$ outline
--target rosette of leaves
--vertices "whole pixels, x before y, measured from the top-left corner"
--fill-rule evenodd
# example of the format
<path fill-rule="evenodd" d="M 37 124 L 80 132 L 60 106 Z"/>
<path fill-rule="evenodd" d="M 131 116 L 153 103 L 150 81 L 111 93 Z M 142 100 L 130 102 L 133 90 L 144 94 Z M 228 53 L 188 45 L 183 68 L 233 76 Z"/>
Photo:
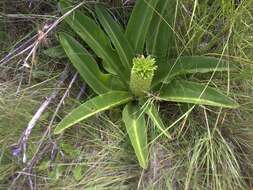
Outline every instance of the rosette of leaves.
<path fill-rule="evenodd" d="M 95 19 L 81 11 L 76 11 L 64 19 L 68 24 L 86 44 L 85 47 L 78 41 L 73 37 L 64 33 L 59 34 L 60 43 L 69 59 L 84 80 L 97 95 L 93 98 L 88 100 L 75 109 L 70 113 L 59 123 L 54 132 L 58 134 L 81 121 L 109 109 L 119 106 L 123 107 L 122 118 L 132 145 L 140 165 L 145 170 L 148 166 L 148 154 L 147 131 L 146 119 L 149 118 L 158 129 L 169 138 L 171 138 L 158 112 L 157 106 L 153 101 L 149 101 L 149 94 L 155 94 L 157 104 L 161 101 L 198 104 L 230 108 L 235 108 L 239 106 L 234 100 L 214 88 L 209 87 L 204 84 L 197 83 L 184 80 L 180 76 L 184 75 L 184 78 L 191 73 L 201 73 L 221 71 L 225 71 L 234 68 L 225 61 L 213 57 L 199 56 L 182 56 L 172 60 L 171 56 L 173 53 L 173 32 L 170 26 L 167 26 L 173 22 L 174 15 L 175 1 L 167 0 L 137 0 L 134 7 L 125 30 L 122 27 L 111 15 L 105 8 L 98 5 L 95 6 Z M 71 9 L 71 5 L 66 0 L 60 0 L 61 9 L 63 14 Z M 145 102 L 150 102 L 147 107 Z M 96 60 L 102 60 L 99 64 Z M 95 60 L 94 55 L 99 58 Z"/>

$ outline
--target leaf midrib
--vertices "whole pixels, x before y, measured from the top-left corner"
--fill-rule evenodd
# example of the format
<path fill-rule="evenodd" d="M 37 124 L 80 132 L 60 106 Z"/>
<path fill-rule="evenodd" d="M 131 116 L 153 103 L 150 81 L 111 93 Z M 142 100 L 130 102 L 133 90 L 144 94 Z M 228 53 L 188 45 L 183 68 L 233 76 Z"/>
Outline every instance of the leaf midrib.
<path fill-rule="evenodd" d="M 99 80 L 97 76 L 94 76 L 94 73 L 91 72 L 90 69 L 89 69 L 85 66 L 86 67 L 85 72 L 89 73 L 88 74 L 92 79 L 89 81 L 85 81 L 88 83 L 92 83 L 92 86 L 96 84 L 93 83 L 95 82 L 101 85 L 101 86 L 104 90 L 108 91 L 110 90 L 103 82 Z M 77 57 L 80 62 L 82 62 L 81 57 L 80 59 L 78 55 Z M 106 77 L 107 76 L 102 76 L 100 72 L 100 75 L 99 77 Z M 99 74 L 99 73 L 95 73 L 98 74 Z"/>
<path fill-rule="evenodd" d="M 57 134 L 60 133 L 67 128 L 68 128 L 73 125 L 79 122 L 92 116 L 93 115 L 97 114 L 98 113 L 106 110 L 111 107 L 118 105 L 122 103 L 130 101 L 132 98 L 133 97 L 128 97 L 124 99 L 123 99 L 120 101 L 118 101 L 114 103 L 104 107 L 101 109 L 97 109 L 97 110 L 92 112 L 89 114 L 87 114 L 83 117 L 82 117 L 67 125 L 65 125 L 65 127 L 56 132 Z M 57 126 L 60 128 L 61 128 L 60 126 L 62 125 Z"/>
<path fill-rule="evenodd" d="M 200 97 L 198 98 L 194 98 L 180 97 L 170 96 L 165 98 L 161 97 L 160 98 L 161 100 L 170 101 L 177 102 L 175 101 L 180 101 L 180 100 L 185 102 L 186 103 L 203 103 L 203 105 L 205 104 L 206 106 L 208 102 L 209 104 L 210 105 L 216 105 L 221 107 L 225 107 L 229 108 L 234 107 L 236 106 L 228 106 L 224 104 L 218 103 L 217 102 L 208 100 Z M 189 102 L 189 100 L 192 100 L 192 102 Z"/>
<path fill-rule="evenodd" d="M 109 63 L 113 70 L 114 70 L 122 77 L 124 76 L 122 72 L 118 68 L 114 66 L 113 62 L 114 62 L 112 58 L 111 60 L 111 56 L 107 56 L 107 54 L 106 50 L 103 49 L 107 48 L 109 48 L 104 46 L 106 45 L 104 44 L 102 45 L 99 43 L 97 41 L 92 35 L 91 33 L 86 30 L 83 30 L 82 32 L 77 30 L 79 34 L 85 42 L 87 38 L 87 37 L 91 40 L 94 45 L 95 43 L 96 48 L 93 49 L 94 52 L 101 52 L 101 53 L 103 57 L 101 58 L 108 60 Z M 74 21 L 76 22 L 79 28 L 83 28 L 83 26 L 78 20 Z M 83 31 L 87 36 L 88 37 L 83 36 L 82 34 Z M 68 23 L 73 26 L 74 27 L 75 27 L 73 23 L 71 22 Z M 91 44 L 91 45 L 88 46 L 94 47 L 95 46 Z M 114 54 L 113 50 L 112 53 Z M 102 47 L 103 45 L 104 47 Z"/>
<path fill-rule="evenodd" d="M 140 154 L 139 154 L 143 163 L 145 164 L 145 161 L 146 163 L 144 156 L 143 158 L 143 154 L 141 146 L 139 140 L 136 141 L 137 145 L 138 151 Z M 135 139 L 140 139 L 138 133 L 139 135 L 136 125 L 136 121 L 138 120 L 133 120 L 133 122 L 134 128 L 133 126 L 134 130 L 134 133 Z M 146 148 L 145 146 L 144 148 Z"/>
<path fill-rule="evenodd" d="M 130 68 L 130 66 L 128 58 L 125 53 L 125 51 L 122 47 L 121 45 L 117 45 L 117 44 L 121 44 L 117 37 L 114 33 L 112 29 L 110 28 L 112 28 L 109 22 L 105 19 L 101 17 L 106 25 L 108 30 L 109 30 L 110 33 L 113 37 L 115 41 L 116 39 L 117 43 L 113 45 L 117 46 L 120 50 L 121 53 L 123 53 L 119 56 L 122 57 L 123 55 L 123 59 L 126 64 L 127 64 L 127 68 Z"/>
<path fill-rule="evenodd" d="M 154 53 L 156 45 L 158 41 L 157 39 L 158 39 L 159 32 L 156 31 L 159 31 L 160 27 L 163 21 L 164 23 L 164 20 L 160 18 L 160 16 L 159 17 L 159 22 L 157 27 L 156 28 L 155 36 L 154 39 L 155 43 L 153 43 L 152 49 L 152 53 Z M 163 8 L 162 10 L 162 14 L 161 15 L 163 15 L 164 11 L 165 11 L 168 4 L 168 0 L 167 2 Z M 156 12 L 155 14 L 157 14 Z"/>

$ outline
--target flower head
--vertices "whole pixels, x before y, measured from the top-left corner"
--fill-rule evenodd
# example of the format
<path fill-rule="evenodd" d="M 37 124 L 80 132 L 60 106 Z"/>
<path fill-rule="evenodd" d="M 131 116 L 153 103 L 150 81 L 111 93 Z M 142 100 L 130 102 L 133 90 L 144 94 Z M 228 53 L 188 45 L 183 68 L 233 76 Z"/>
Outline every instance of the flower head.
<path fill-rule="evenodd" d="M 146 59 L 143 55 L 133 59 L 133 66 L 131 72 L 130 84 L 130 88 L 134 95 L 138 96 L 142 96 L 150 89 L 152 80 L 154 75 L 154 71 L 158 68 L 157 67 L 155 64 L 155 59 L 150 56 L 146 57 Z"/>
<path fill-rule="evenodd" d="M 154 73 L 154 72 L 157 68 L 157 66 L 155 64 L 155 59 L 150 56 L 146 57 L 146 58 L 142 55 L 139 57 L 137 57 L 133 59 L 133 64 L 132 73 L 134 73 L 138 75 L 144 79 L 149 79 L 153 77 Z"/>

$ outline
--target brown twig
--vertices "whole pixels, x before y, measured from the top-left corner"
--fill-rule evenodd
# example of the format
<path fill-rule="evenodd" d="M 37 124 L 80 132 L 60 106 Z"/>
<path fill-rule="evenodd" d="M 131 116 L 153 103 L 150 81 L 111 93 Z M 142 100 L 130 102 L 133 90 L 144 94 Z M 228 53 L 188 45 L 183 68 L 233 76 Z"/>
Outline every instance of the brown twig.
<path fill-rule="evenodd" d="M 0 66 L 2 66 L 14 58 L 30 51 L 24 61 L 23 67 L 29 67 L 28 61 L 29 59 L 37 49 L 38 45 L 40 44 L 43 39 L 45 39 L 48 34 L 62 21 L 75 10 L 77 9 L 85 3 L 86 2 L 83 2 L 74 7 L 70 10 L 60 17 L 55 21 L 51 24 L 45 24 L 41 31 L 44 33 L 42 34 L 36 34 L 30 39 L 26 42 L 24 43 L 27 45 L 22 45 L 15 49 L 1 60 L 0 61 Z"/>

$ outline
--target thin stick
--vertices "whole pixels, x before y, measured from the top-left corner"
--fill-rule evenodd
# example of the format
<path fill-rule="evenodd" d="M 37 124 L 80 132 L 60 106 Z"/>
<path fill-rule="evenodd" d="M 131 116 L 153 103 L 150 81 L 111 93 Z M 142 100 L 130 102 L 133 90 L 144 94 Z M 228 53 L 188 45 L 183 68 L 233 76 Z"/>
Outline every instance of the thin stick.
<path fill-rule="evenodd" d="M 48 127 L 50 129 L 53 124 L 54 121 L 60 109 L 60 108 L 64 102 L 65 99 L 69 93 L 69 92 L 77 78 L 78 74 L 79 73 L 75 73 L 75 74 L 72 79 L 69 85 L 60 101 L 58 105 L 57 106 L 56 111 L 55 109 L 54 115 L 53 115 Z"/>
<path fill-rule="evenodd" d="M 78 75 L 76 72 L 72 79 L 69 85 L 60 101 L 51 119 L 49 124 L 40 141 L 40 144 L 39 144 L 37 149 L 34 155 L 33 156 L 32 160 L 33 160 L 37 157 L 36 156 L 40 150 L 40 146 L 41 147 L 46 136 L 50 133 L 51 129 L 51 128 L 56 117 L 65 99 L 69 93 L 69 92 L 73 85 Z M 55 144 L 54 142 L 53 144 Z"/>
<path fill-rule="evenodd" d="M 22 150 L 23 148 L 23 162 L 26 162 L 27 158 L 26 156 L 26 152 L 27 142 L 30 134 L 37 121 L 50 103 L 57 95 L 61 86 L 62 86 L 65 80 L 67 79 L 69 70 L 69 65 L 67 65 L 64 70 L 60 77 L 59 81 L 56 86 L 56 88 L 52 93 L 49 98 L 46 99 L 42 104 L 33 117 L 30 121 L 26 129 L 23 133 L 19 141 L 18 145 Z M 31 165 L 37 161 L 31 160 L 27 167 L 23 168 L 22 172 L 24 172 L 28 170 L 31 171 L 31 170 L 27 168 L 30 168 L 30 164 Z M 18 173 L 18 174 L 13 181 L 11 185 L 11 187 L 13 187 L 18 179 L 21 177 L 22 173 Z M 40 152 L 43 152 L 48 149 L 48 147 L 42 151 Z"/>
<path fill-rule="evenodd" d="M 23 168 L 22 172 L 18 173 L 18 175 L 14 180 L 12 184 L 13 187 L 17 180 L 17 179 L 21 177 L 23 172 L 24 172 L 32 173 L 32 168 L 41 158 L 46 151 L 50 149 L 50 145 L 51 143 L 54 144 L 53 147 L 55 147 L 55 144 L 53 141 L 47 145 L 41 150 L 41 147 L 47 135 L 49 134 L 54 121 L 66 97 L 68 96 L 69 92 L 77 78 L 78 74 L 79 73 L 75 73 L 69 85 L 59 103 L 54 113 L 48 126 L 41 139 L 37 149 L 31 160 L 30 160 L 25 168 Z M 32 185 L 31 177 L 28 182 Z M 61 81 L 64 79 L 60 80 Z M 51 93 L 54 94 L 56 93 Z M 57 86 L 59 86 L 58 84 Z"/>
<path fill-rule="evenodd" d="M 26 152 L 27 142 L 32 130 L 41 116 L 48 106 L 57 95 L 59 93 L 59 89 L 63 84 L 67 77 L 68 76 L 69 66 L 67 65 L 61 76 L 59 81 L 57 85 L 56 84 L 56 88 L 48 98 L 42 103 L 40 107 L 32 118 L 28 124 L 27 128 L 26 129 L 23 134 L 19 143 L 20 147 L 21 145 L 23 149 L 23 162 L 25 163 L 27 160 L 26 156 Z"/>

